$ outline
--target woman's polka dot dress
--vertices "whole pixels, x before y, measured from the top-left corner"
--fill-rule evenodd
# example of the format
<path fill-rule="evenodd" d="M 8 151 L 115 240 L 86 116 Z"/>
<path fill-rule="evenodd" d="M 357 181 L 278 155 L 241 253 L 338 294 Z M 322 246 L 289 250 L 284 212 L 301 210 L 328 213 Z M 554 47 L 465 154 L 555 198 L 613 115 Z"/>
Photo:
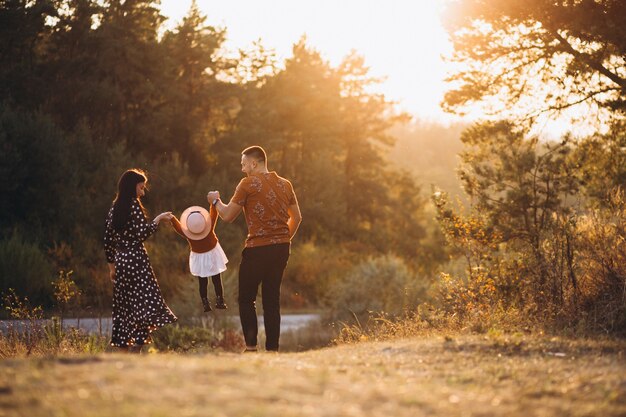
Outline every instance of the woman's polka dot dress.
<path fill-rule="evenodd" d="M 121 347 L 146 344 L 151 343 L 150 332 L 166 324 L 174 322 L 177 318 L 165 303 L 162 296 L 143 242 L 157 230 L 157 223 L 147 221 L 137 200 L 133 199 L 131 209 L 130 218 L 123 230 L 115 231 L 112 226 L 112 207 L 107 217 L 104 243 L 107 262 L 115 264 L 116 276 L 113 292 L 112 315 L 112 332 L 111 345 Z"/>

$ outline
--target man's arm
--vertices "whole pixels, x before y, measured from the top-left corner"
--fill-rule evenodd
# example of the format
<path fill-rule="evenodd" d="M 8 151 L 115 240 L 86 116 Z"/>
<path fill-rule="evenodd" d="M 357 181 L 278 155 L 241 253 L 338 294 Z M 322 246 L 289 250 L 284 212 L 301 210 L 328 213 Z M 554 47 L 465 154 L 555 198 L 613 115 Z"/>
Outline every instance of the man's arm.
<path fill-rule="evenodd" d="M 292 239 L 296 233 L 297 230 L 302 220 L 301 212 L 298 204 L 296 200 L 296 203 L 289 206 L 288 210 L 289 218 L 287 223 L 289 228 L 290 239 Z"/>
<path fill-rule="evenodd" d="M 220 218 L 228 223 L 232 223 L 238 216 L 242 210 L 242 206 L 239 205 L 231 201 L 228 205 L 224 204 L 219 198 L 215 205 Z"/>
<path fill-rule="evenodd" d="M 232 223 L 238 216 L 242 210 L 242 206 L 239 205 L 231 201 L 227 206 L 220 200 L 220 196 L 218 191 L 212 191 L 207 194 L 207 199 L 210 205 L 215 202 L 214 207 L 215 207 L 220 218 L 228 223 Z"/>

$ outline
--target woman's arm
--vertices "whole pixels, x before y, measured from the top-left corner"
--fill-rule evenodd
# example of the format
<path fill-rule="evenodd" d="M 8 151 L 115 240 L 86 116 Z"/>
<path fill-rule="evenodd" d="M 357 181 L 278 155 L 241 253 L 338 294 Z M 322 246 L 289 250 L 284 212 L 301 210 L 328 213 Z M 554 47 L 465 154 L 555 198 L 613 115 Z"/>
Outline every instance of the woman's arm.
<path fill-rule="evenodd" d="M 151 222 L 148 221 L 140 208 L 138 203 L 134 202 L 131 208 L 130 219 L 131 227 L 137 239 L 143 242 L 155 232 L 160 221 L 164 219 L 170 219 L 172 215 L 171 212 L 165 212 L 160 214 Z"/>
<path fill-rule="evenodd" d="M 109 270 L 109 276 L 111 281 L 115 282 L 115 238 L 114 232 L 112 227 L 111 216 L 111 211 L 105 222 L 104 246 L 105 254 Z"/>
<path fill-rule="evenodd" d="M 106 259 L 109 264 L 113 264 L 115 259 L 115 236 L 113 228 L 111 219 L 112 211 L 110 211 L 108 216 L 105 222 L 105 231 L 103 240 Z"/>

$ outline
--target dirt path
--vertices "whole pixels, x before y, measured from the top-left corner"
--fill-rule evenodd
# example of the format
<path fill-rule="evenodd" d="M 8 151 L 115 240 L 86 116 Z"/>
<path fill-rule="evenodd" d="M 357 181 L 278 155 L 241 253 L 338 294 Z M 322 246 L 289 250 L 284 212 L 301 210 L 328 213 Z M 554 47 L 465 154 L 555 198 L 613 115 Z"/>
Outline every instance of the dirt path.
<path fill-rule="evenodd" d="M 0 363 L 0 416 L 152 416 L 221 416 L 386 416 L 626 416 L 626 342 L 578 342 L 522 338 L 511 340 L 464 336 L 452 339 L 439 336 L 422 339 L 365 343 L 301 353 L 278 354 L 262 353 L 244 354 L 218 353 L 202 355 L 147 354 L 138 356 L 116 354 L 52 359 L 6 360 Z"/>

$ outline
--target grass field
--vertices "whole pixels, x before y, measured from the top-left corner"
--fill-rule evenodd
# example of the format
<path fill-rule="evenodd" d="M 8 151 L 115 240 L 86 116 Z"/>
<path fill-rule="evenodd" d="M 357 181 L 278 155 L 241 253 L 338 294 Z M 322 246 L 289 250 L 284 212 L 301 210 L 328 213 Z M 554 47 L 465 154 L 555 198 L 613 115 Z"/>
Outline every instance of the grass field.
<path fill-rule="evenodd" d="M 220 352 L 191 355 L 169 354 L 104 354 L 41 359 L 11 359 L 0 362 L 0 416 L 164 416 L 413 416 L 626 416 L 626 340 L 575 340 L 530 336 L 444 336 L 440 335 L 383 342 L 366 342 L 297 353 L 252 353 L 240 354 Z"/>

